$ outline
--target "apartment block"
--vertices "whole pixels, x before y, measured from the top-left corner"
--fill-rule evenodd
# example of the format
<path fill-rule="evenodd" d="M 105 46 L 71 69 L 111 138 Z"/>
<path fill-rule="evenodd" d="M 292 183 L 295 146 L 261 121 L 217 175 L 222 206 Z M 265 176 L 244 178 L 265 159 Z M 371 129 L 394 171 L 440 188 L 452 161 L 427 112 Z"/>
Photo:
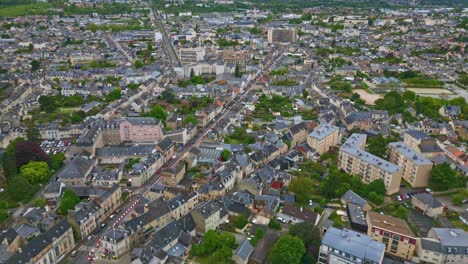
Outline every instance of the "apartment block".
<path fill-rule="evenodd" d="M 354 175 L 359 175 L 364 183 L 369 183 L 375 180 L 380 179 L 384 181 L 386 192 L 389 195 L 393 194 L 399 191 L 399 187 L 400 185 L 402 172 L 400 168 L 396 165 L 372 154 L 367 152 L 364 150 L 366 139 L 366 135 L 362 134 L 357 134 L 355 133 L 347 140 L 340 149 L 338 161 L 339 163 L 339 168 L 348 173 Z"/>
<path fill-rule="evenodd" d="M 419 153 L 403 142 L 394 142 L 390 143 L 388 147 L 389 161 L 399 166 L 402 172 L 402 177 L 413 187 L 423 187 L 427 186 L 430 177 L 430 173 L 433 165 L 431 161 L 423 156 Z"/>
<path fill-rule="evenodd" d="M 391 255 L 402 259 L 409 260 L 413 257 L 416 246 L 417 240 L 409 227 L 405 221 L 401 219 L 385 215 L 372 211 L 368 211 L 366 219 L 368 226 L 367 234 L 373 239 L 377 241 L 385 244 L 385 252 Z"/>
<path fill-rule="evenodd" d="M 292 28 L 291 29 L 273 28 L 269 27 L 271 28 L 268 28 L 268 36 L 267 34 L 268 43 L 275 43 L 292 42 L 296 42 L 297 38 L 297 36 L 296 29 Z"/>
<path fill-rule="evenodd" d="M 121 139 L 123 143 L 155 143 L 162 139 L 163 135 L 162 126 L 160 120 L 155 119 L 150 117 L 136 117 L 134 118 L 126 118 L 120 125 L 119 130 Z"/>
<path fill-rule="evenodd" d="M 310 133 L 307 139 L 307 142 L 309 146 L 317 151 L 321 155 L 329 151 L 330 147 L 338 145 L 339 135 L 339 128 L 335 126 L 331 125 L 323 125 L 316 130 Z"/>
<path fill-rule="evenodd" d="M 324 236 L 319 251 L 319 256 L 318 263 L 321 264 L 335 263 L 358 264 L 364 263 L 373 264 L 378 264 L 383 263 L 385 249 L 385 245 L 372 239 L 372 238 L 364 234 L 347 229 L 339 229 L 332 227 L 327 230 Z"/>

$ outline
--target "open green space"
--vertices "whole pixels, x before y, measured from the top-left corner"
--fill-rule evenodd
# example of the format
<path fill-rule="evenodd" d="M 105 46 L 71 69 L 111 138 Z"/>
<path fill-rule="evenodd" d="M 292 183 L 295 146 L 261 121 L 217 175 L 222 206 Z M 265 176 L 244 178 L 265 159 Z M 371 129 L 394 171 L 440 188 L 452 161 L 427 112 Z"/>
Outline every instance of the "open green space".
<path fill-rule="evenodd" d="M 45 13 L 49 9 L 53 7 L 52 4 L 48 3 L 32 3 L 28 4 L 17 5 L 5 6 L 0 6 L 0 16 L 7 17 L 12 17 L 28 15 L 37 15 Z"/>

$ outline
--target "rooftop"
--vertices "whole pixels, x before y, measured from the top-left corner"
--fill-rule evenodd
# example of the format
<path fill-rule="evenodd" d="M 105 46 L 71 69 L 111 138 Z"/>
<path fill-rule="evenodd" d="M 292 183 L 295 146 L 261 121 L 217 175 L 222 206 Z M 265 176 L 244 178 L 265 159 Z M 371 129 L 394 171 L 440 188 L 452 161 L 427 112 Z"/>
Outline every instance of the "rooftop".
<path fill-rule="evenodd" d="M 367 217 L 369 226 L 373 226 L 406 236 L 410 236 L 414 237 L 413 233 L 405 221 L 401 219 L 394 217 L 386 215 L 383 215 L 379 213 L 371 211 L 367 211 Z"/>
<path fill-rule="evenodd" d="M 393 142 L 388 145 L 393 148 L 399 153 L 403 155 L 408 159 L 413 160 L 414 164 L 417 165 L 430 165 L 433 163 L 432 162 L 413 149 L 403 142 Z"/>
<path fill-rule="evenodd" d="M 324 125 L 322 126 L 321 126 L 316 130 L 310 133 L 309 136 L 316 139 L 321 140 L 323 139 L 335 131 L 338 131 L 339 129 L 338 127 L 331 125 Z"/>

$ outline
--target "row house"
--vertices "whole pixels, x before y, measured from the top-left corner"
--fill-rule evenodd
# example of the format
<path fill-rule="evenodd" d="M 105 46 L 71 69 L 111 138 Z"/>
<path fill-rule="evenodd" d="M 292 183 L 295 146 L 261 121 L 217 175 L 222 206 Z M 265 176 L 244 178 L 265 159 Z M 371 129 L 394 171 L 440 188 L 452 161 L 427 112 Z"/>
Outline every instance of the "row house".
<path fill-rule="evenodd" d="M 156 152 L 149 155 L 143 160 L 133 165 L 130 171 L 125 176 L 129 181 L 132 187 L 139 187 L 145 184 L 153 175 L 161 171 L 165 161 L 161 153 Z"/>

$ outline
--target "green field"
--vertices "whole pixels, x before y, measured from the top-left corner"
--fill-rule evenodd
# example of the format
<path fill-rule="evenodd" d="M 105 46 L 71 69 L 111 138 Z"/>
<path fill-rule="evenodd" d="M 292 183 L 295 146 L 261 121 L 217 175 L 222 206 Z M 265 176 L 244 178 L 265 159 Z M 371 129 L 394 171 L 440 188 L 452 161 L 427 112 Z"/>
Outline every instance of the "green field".
<path fill-rule="evenodd" d="M 10 6 L 4 6 L 0 7 L 0 17 L 11 17 L 27 15 L 32 15 L 41 14 L 45 13 L 48 9 L 52 7 L 52 4 L 48 3 L 31 3 L 33 4 L 29 4 Z"/>

